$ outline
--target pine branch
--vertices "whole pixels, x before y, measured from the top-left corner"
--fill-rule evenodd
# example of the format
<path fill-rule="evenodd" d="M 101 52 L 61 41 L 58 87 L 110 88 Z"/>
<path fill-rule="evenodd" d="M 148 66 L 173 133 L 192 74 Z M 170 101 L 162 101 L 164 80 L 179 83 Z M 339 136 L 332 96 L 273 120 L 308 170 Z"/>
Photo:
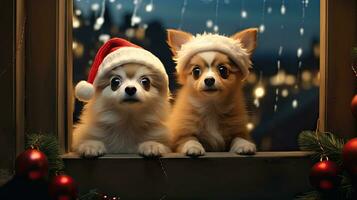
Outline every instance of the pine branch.
<path fill-rule="evenodd" d="M 328 156 L 330 160 L 335 161 L 338 165 L 342 165 L 342 151 L 345 141 L 342 139 L 337 137 L 331 133 L 323 133 L 319 132 L 317 137 L 316 132 L 310 131 L 303 131 L 299 136 L 298 142 L 301 150 L 310 151 L 315 152 L 313 156 L 313 160 L 319 160 L 323 156 Z M 333 196 L 330 194 L 321 196 L 322 194 L 316 191 L 312 191 L 304 194 L 296 199 L 303 200 L 309 200 L 332 199 L 343 199 L 347 200 L 352 199 L 353 188 L 351 184 L 351 180 L 349 178 L 348 174 L 345 173 L 341 174 L 341 184 L 337 190 L 335 191 Z"/>
<path fill-rule="evenodd" d="M 100 197 L 100 195 L 96 189 L 93 189 L 91 190 L 87 193 L 83 195 L 82 194 L 79 198 L 79 200 L 98 200 L 102 199 Z"/>
<path fill-rule="evenodd" d="M 344 199 L 350 199 L 352 200 L 352 195 L 354 190 L 352 186 L 351 181 L 349 177 L 346 173 L 344 173 L 341 178 L 342 179 L 341 184 L 339 188 L 339 190 L 342 195 Z"/>
<path fill-rule="evenodd" d="M 301 150 L 310 151 L 312 151 L 316 153 L 312 156 L 315 160 L 319 160 L 323 154 L 329 157 L 329 159 L 334 161 L 341 166 L 342 162 L 342 155 L 341 157 L 342 149 L 344 144 L 344 140 L 336 137 L 336 136 L 331 133 L 325 132 L 323 133 L 319 132 L 318 134 L 318 138 L 317 137 L 314 131 L 303 131 L 299 136 L 298 142 Z M 320 147 L 320 143 L 319 145 L 318 139 L 319 139 L 320 142 L 323 147 L 323 151 Z"/>
<path fill-rule="evenodd" d="M 302 195 L 297 197 L 297 198 L 294 199 L 296 200 L 321 200 L 321 196 L 320 196 L 319 192 L 315 191 L 312 191 L 308 192 Z"/>
<path fill-rule="evenodd" d="M 47 157 L 49 165 L 49 171 L 50 177 L 55 175 L 57 171 L 62 171 L 64 168 L 64 164 L 62 158 L 60 157 L 60 153 L 58 140 L 56 136 L 49 134 L 29 134 L 28 136 L 27 134 L 26 148 L 30 148 L 31 146 L 38 147 L 40 151 L 42 151 Z"/>
<path fill-rule="evenodd" d="M 33 147 L 37 148 L 45 154 L 48 160 L 49 166 L 49 171 L 50 177 L 55 176 L 57 171 L 63 171 L 64 169 L 64 164 L 62 159 L 60 156 L 60 151 L 59 146 L 58 139 L 56 136 L 49 134 L 28 134 L 27 136 L 26 145 L 26 149 Z M 101 198 L 100 193 L 95 189 L 91 189 L 88 193 L 84 194 L 79 197 L 79 200 L 100 200 Z"/>

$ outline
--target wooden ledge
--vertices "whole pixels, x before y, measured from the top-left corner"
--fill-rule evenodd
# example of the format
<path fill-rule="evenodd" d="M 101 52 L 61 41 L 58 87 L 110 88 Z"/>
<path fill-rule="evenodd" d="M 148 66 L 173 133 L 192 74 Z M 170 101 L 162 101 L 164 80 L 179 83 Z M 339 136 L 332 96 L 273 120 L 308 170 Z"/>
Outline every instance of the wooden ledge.
<path fill-rule="evenodd" d="M 278 151 L 280 152 L 276 151 L 277 152 L 271 151 L 273 152 L 258 152 L 254 155 L 239 155 L 234 153 L 226 152 L 209 152 L 205 154 L 205 155 L 194 159 L 200 159 L 225 158 L 283 158 L 304 157 L 308 157 L 312 155 L 313 154 L 312 152 L 304 151 L 283 151 L 285 152 Z M 96 158 L 99 159 L 140 159 L 144 158 L 137 154 L 106 154 L 106 155 Z M 190 157 L 180 153 L 168 153 L 170 154 L 166 154 L 160 159 L 190 159 Z M 62 157 L 64 159 L 83 159 L 77 153 L 73 152 L 68 152 L 70 153 L 63 154 Z"/>
<path fill-rule="evenodd" d="M 116 195 L 124 199 L 138 199 L 143 200 L 148 199 L 183 200 L 195 200 L 199 199 L 212 200 L 222 199 L 226 200 L 241 199 L 293 199 L 297 194 L 310 190 L 308 178 L 312 163 L 311 158 L 311 152 L 293 151 L 291 152 L 259 152 L 255 155 L 245 156 L 224 152 L 225 153 L 212 152 L 198 158 L 190 158 L 182 154 L 172 153 L 165 155 L 159 159 L 145 159 L 136 154 L 110 154 L 94 159 L 84 159 L 74 153 L 70 153 L 63 155 L 67 173 L 72 176 L 78 183 L 80 191 L 84 192 L 95 188 L 107 194 Z"/>

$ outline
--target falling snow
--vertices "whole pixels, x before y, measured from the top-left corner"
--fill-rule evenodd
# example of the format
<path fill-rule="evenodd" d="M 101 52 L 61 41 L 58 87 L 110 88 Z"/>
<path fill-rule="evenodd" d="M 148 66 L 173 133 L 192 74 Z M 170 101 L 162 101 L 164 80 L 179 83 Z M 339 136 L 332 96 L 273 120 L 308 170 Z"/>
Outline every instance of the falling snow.
<path fill-rule="evenodd" d="M 271 6 L 270 5 L 267 9 L 267 13 L 271 14 L 273 10 Z"/>
<path fill-rule="evenodd" d="M 96 20 L 93 28 L 95 29 L 93 30 L 97 30 L 96 31 L 101 29 L 101 28 L 104 23 L 104 19 L 105 5 L 105 0 L 102 0 L 101 10 L 100 15 Z M 92 9 L 93 9 L 93 5 L 97 5 L 95 4 L 92 5 Z M 99 9 L 99 5 L 98 3 L 98 8 L 96 9 Z"/>
<path fill-rule="evenodd" d="M 263 24 L 262 23 L 259 27 L 259 31 L 260 33 L 264 33 L 265 29 L 265 25 Z"/>
<path fill-rule="evenodd" d="M 92 11 L 96 11 L 99 10 L 100 5 L 97 3 L 95 3 L 91 5 L 91 7 Z"/>
<path fill-rule="evenodd" d="M 299 30 L 301 36 L 305 35 L 304 34 L 304 28 L 302 26 Z"/>
<path fill-rule="evenodd" d="M 178 29 L 182 29 L 183 24 L 183 20 L 185 12 L 186 12 L 187 0 L 184 0 L 183 3 L 182 7 L 181 8 L 180 22 L 179 25 Z"/>
<path fill-rule="evenodd" d="M 140 23 L 141 21 L 141 17 L 137 16 L 133 16 L 131 20 L 132 20 L 132 26 L 133 26 Z"/>
<path fill-rule="evenodd" d="M 149 3 L 151 4 L 147 4 L 145 8 L 146 12 L 152 12 L 153 10 L 153 4 Z"/>
<path fill-rule="evenodd" d="M 243 18 L 247 18 L 248 16 L 248 15 L 247 11 L 243 10 L 241 12 L 241 17 Z"/>
<path fill-rule="evenodd" d="M 212 28 L 213 26 L 213 21 L 211 20 L 207 20 L 206 23 L 206 27 L 208 28 Z"/>
<path fill-rule="evenodd" d="M 135 26 L 135 25 L 140 23 L 141 21 L 141 17 L 136 14 L 138 14 L 138 10 L 141 3 L 141 0 L 134 0 L 133 2 L 134 6 L 133 15 L 132 13 L 131 22 L 131 26 Z"/>
<path fill-rule="evenodd" d="M 298 106 L 298 102 L 295 98 L 292 102 L 292 106 L 295 110 Z"/>
<path fill-rule="evenodd" d="M 265 24 L 264 26 L 265 20 L 265 12 L 266 4 L 266 0 L 263 0 L 262 11 L 262 21 L 259 27 L 259 31 L 260 33 L 264 33 L 265 29 Z"/>
<path fill-rule="evenodd" d="M 75 15 L 80 16 L 82 14 L 81 10 L 77 9 L 75 11 Z"/>
<path fill-rule="evenodd" d="M 297 49 L 297 57 L 300 58 L 301 57 L 303 53 L 303 49 L 301 47 Z"/>
<path fill-rule="evenodd" d="M 282 5 L 280 11 L 282 15 L 285 15 L 286 13 L 286 9 L 285 5 Z"/>
<path fill-rule="evenodd" d="M 101 34 L 101 36 L 100 34 L 98 38 L 99 40 L 100 41 L 103 43 L 107 42 L 110 38 L 110 35 L 108 34 Z"/>
<path fill-rule="evenodd" d="M 283 48 L 284 50 L 283 46 L 279 46 L 278 55 L 281 56 L 283 52 Z M 280 65 L 280 60 L 279 63 Z"/>
<path fill-rule="evenodd" d="M 213 31 L 216 33 L 218 33 L 219 29 L 218 22 L 218 18 L 219 4 L 219 0 L 216 0 L 215 13 L 215 22 L 214 20 L 215 25 L 213 27 Z"/>

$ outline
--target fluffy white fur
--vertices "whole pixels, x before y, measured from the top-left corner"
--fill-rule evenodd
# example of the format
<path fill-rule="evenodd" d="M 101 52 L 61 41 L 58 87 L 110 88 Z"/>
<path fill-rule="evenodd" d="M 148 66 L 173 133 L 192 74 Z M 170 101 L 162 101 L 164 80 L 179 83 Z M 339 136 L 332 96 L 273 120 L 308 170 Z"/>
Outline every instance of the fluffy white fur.
<path fill-rule="evenodd" d="M 97 85 L 94 96 L 84 107 L 79 123 L 75 127 L 73 135 L 73 149 L 80 154 L 86 157 L 93 157 L 102 155 L 106 153 L 138 153 L 144 156 L 159 156 L 170 151 L 168 144 L 168 132 L 164 122 L 167 117 L 169 110 L 167 83 L 160 73 L 155 70 L 134 64 L 128 64 L 116 68 L 105 75 L 101 76 L 97 81 Z M 137 103 L 123 103 L 122 100 L 126 98 L 125 93 L 125 87 L 130 85 L 137 87 L 137 92 L 136 96 L 141 101 Z M 122 85 L 114 92 L 110 86 L 110 81 L 113 76 L 121 76 L 123 80 Z M 140 84 L 140 77 L 147 76 L 151 81 L 151 86 L 149 91 L 144 90 Z M 126 76 L 131 71 L 133 77 Z"/>

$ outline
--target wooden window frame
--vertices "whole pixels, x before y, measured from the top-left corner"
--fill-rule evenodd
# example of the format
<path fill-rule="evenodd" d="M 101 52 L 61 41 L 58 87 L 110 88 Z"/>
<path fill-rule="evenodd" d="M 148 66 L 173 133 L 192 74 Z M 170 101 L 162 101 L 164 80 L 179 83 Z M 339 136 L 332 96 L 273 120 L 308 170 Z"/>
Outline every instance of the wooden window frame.
<path fill-rule="evenodd" d="M 77 179 L 82 190 L 97 187 L 109 193 L 117 193 L 123 197 L 133 198 L 133 196 L 151 198 L 162 197 L 163 193 L 174 199 L 215 199 L 234 198 L 251 199 L 292 198 L 296 193 L 305 191 L 309 189 L 307 176 L 311 163 L 308 152 L 258 152 L 256 156 L 249 157 L 234 155 L 227 153 L 210 153 L 201 159 L 182 159 L 187 157 L 177 154 L 171 154 L 159 160 L 145 160 L 135 155 L 109 155 L 96 160 L 83 160 L 72 154 L 64 155 L 67 171 Z M 14 22 L 11 31 L 14 36 L 6 35 L 12 50 L 6 61 L 15 61 L 6 67 L 12 75 L 9 79 L 0 79 L 0 87 L 12 85 L 8 95 L 1 99 L 0 105 L 4 108 L 11 102 L 10 109 L 6 109 L 2 116 L 12 116 L 8 121 L 9 126 L 1 125 L 2 130 L 10 130 L 9 133 L 0 133 L 0 140 L 10 144 L 4 152 L 10 154 L 9 161 L 13 161 L 16 155 L 23 150 L 26 133 L 40 132 L 58 135 L 63 153 L 69 152 L 70 135 L 72 127 L 73 94 L 72 73 L 72 0 L 30 0 L 2 0 L 8 4 L 3 9 L 13 6 L 7 13 L 13 17 L 6 22 Z M 349 66 L 352 58 L 350 51 L 356 43 L 357 27 L 357 2 L 353 0 L 338 1 L 332 0 L 320 0 L 320 7 L 320 126 L 322 131 L 329 131 L 351 138 L 356 131 L 356 125 L 349 109 L 349 103 L 356 88 L 355 79 Z M 138 187 L 142 192 L 136 194 Z M 163 173 L 163 167 L 168 174 Z"/>

